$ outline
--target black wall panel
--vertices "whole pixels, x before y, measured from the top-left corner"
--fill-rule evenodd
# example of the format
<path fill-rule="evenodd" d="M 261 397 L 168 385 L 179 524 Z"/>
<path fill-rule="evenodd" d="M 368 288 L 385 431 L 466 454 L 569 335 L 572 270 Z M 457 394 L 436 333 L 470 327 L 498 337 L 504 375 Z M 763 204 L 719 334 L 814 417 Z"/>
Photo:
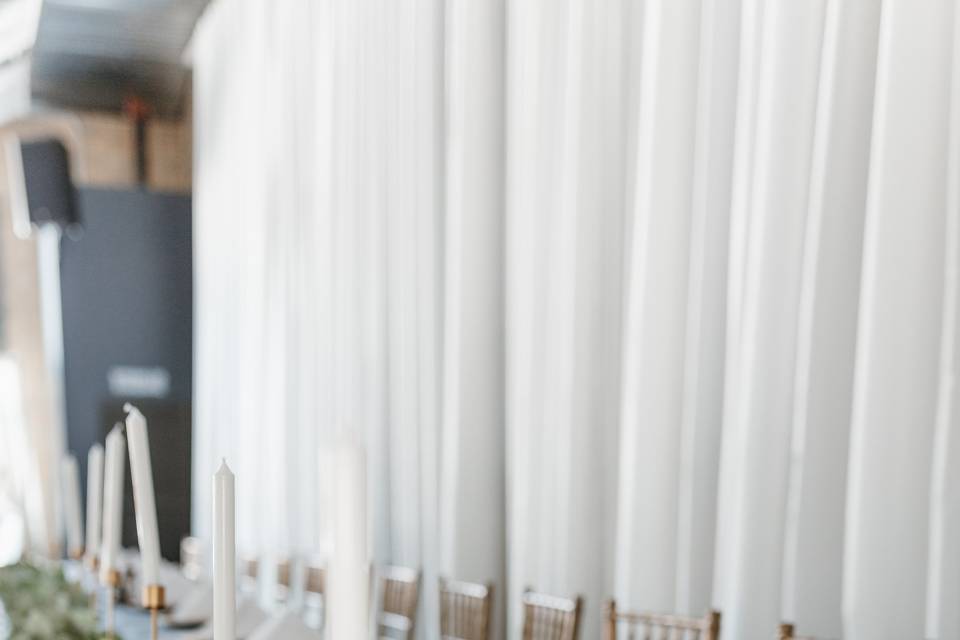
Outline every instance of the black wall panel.
<path fill-rule="evenodd" d="M 67 437 L 68 448 L 78 456 L 85 490 L 87 450 L 122 416 L 122 404 L 128 400 L 137 404 L 149 421 L 155 486 L 163 556 L 177 559 L 179 538 L 189 532 L 192 363 L 192 271 L 191 206 L 190 197 L 130 190 L 81 189 L 78 196 L 85 231 L 78 240 L 63 238 L 61 246 L 61 273 Z M 125 496 L 124 545 L 137 546 L 129 472 Z M 138 372 L 145 372 L 167 384 L 137 386 Z"/>

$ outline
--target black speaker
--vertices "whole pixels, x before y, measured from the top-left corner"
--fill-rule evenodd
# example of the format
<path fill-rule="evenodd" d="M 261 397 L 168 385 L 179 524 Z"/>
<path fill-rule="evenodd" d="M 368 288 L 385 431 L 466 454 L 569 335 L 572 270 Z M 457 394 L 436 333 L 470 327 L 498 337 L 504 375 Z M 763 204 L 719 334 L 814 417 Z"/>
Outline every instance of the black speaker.
<path fill-rule="evenodd" d="M 81 221 L 77 205 L 76 191 L 71 179 L 68 151 L 60 140 L 52 139 L 20 140 L 14 143 L 13 154 L 8 153 L 11 183 L 21 196 L 20 209 L 26 208 L 30 223 L 37 226 L 52 223 L 68 231 L 79 229 Z M 21 213 L 21 221 L 25 222 Z M 18 191 L 17 186 L 23 186 Z"/>

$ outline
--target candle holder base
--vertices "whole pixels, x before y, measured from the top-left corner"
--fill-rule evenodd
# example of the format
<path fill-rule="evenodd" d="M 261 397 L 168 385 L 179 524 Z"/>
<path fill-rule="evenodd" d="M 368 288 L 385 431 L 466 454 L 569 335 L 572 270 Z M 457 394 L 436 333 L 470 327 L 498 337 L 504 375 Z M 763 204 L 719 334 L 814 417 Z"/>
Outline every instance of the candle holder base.
<path fill-rule="evenodd" d="M 165 590 L 162 585 L 146 585 L 143 590 L 142 597 L 144 607 L 150 611 L 151 623 L 151 640 L 158 640 L 158 619 L 159 611 L 165 608 Z"/>

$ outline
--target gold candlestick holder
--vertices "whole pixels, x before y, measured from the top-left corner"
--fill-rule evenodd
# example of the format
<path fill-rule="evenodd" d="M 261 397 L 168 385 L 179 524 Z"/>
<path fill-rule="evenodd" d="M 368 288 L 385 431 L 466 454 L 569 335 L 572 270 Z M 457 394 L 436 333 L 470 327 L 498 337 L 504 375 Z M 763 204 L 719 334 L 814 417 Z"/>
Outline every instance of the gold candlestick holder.
<path fill-rule="evenodd" d="M 165 590 L 163 586 L 154 584 L 155 585 L 148 585 L 144 587 L 142 596 L 144 607 L 150 611 L 151 623 L 151 640 L 158 640 L 158 621 L 159 611 L 165 607 Z"/>

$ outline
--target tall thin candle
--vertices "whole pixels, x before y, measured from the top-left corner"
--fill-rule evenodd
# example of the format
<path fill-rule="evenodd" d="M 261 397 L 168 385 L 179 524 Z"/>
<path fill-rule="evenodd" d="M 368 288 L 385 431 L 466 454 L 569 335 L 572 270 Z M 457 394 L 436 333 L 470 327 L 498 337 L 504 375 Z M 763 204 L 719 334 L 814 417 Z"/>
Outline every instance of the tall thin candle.
<path fill-rule="evenodd" d="M 369 561 L 367 541 L 366 476 L 366 462 L 363 450 L 355 444 L 343 444 L 338 447 L 334 462 L 333 557 L 330 563 L 330 618 L 331 640 L 353 640 L 368 638 L 369 604 Z"/>
<path fill-rule="evenodd" d="M 124 407 L 127 412 L 126 425 L 135 507 L 138 538 L 141 556 L 141 584 L 145 587 L 159 584 L 159 572 L 160 550 L 157 517 L 146 419 L 136 407 L 128 404 Z"/>
<path fill-rule="evenodd" d="M 235 478 L 224 459 L 213 479 L 213 501 L 214 505 L 213 522 L 213 564 L 215 580 L 214 585 L 214 627 L 213 640 L 235 640 L 236 634 L 235 614 L 236 610 L 235 494 Z"/>
<path fill-rule="evenodd" d="M 111 574 L 116 568 L 122 528 L 122 515 L 123 487 L 125 464 L 125 440 L 120 425 L 116 425 L 106 437 L 106 447 L 104 487 L 104 508 L 102 538 L 100 561 L 100 579 L 102 584 L 111 586 Z"/>
<path fill-rule="evenodd" d="M 78 558 L 82 555 L 83 549 L 82 522 L 80 503 L 79 476 L 76 458 L 71 454 L 66 454 L 61 462 L 62 484 L 62 497 L 67 538 L 67 547 L 70 557 Z"/>
<path fill-rule="evenodd" d="M 92 445 L 88 453 L 87 474 L 86 536 L 86 553 L 88 560 L 92 561 L 100 551 L 102 506 L 103 494 L 104 451 L 100 443 Z"/>

